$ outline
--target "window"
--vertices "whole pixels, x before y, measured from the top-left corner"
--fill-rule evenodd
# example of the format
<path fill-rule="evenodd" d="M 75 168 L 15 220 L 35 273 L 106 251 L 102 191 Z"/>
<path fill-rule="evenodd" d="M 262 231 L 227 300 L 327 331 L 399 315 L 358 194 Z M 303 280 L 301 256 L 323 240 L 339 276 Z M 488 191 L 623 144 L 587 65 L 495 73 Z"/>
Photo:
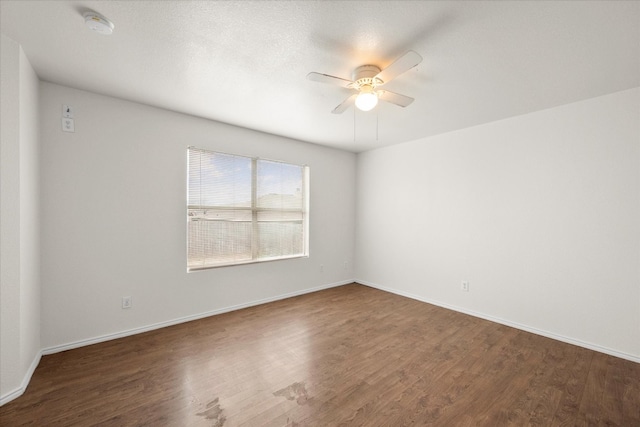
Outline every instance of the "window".
<path fill-rule="evenodd" d="M 190 147 L 188 151 L 188 206 L 187 210 L 188 234 L 187 265 L 189 270 L 307 256 L 308 252 L 308 167 L 216 152 Z"/>

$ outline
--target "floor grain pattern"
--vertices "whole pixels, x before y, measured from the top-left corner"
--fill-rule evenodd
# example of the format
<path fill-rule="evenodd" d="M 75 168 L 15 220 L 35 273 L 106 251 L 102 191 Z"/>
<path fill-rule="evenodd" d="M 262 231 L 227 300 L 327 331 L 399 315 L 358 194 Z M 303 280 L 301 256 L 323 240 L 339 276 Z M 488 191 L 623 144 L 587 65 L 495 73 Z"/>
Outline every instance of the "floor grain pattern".
<path fill-rule="evenodd" d="M 43 357 L 25 394 L 0 408 L 0 426 L 71 426 L 269 426 L 286 427 L 319 426 L 640 426 L 640 364 L 620 359 L 360 285 L 352 284 Z"/>

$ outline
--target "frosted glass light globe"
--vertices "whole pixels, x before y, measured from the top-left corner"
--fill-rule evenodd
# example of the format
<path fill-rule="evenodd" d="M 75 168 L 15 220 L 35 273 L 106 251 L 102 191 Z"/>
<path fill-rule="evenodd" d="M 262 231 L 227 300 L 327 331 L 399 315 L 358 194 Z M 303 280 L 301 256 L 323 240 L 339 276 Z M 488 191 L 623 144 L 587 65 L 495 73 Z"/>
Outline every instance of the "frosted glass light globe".
<path fill-rule="evenodd" d="M 378 102 L 378 98 L 371 86 L 363 86 L 359 95 L 356 97 L 355 104 L 357 108 L 363 111 L 369 111 L 375 107 Z"/>

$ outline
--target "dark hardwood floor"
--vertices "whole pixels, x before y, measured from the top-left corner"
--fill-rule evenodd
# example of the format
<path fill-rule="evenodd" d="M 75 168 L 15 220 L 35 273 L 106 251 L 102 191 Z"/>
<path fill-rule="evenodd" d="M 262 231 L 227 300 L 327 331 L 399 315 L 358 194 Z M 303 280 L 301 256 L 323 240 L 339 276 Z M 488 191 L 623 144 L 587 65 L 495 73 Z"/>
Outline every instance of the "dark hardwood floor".
<path fill-rule="evenodd" d="M 640 426 L 640 364 L 620 359 L 370 288 L 353 284 L 43 357 L 25 394 L 0 408 L 0 426 L 24 425 L 105 426 L 393 426 L 416 425 L 457 426 Z"/>

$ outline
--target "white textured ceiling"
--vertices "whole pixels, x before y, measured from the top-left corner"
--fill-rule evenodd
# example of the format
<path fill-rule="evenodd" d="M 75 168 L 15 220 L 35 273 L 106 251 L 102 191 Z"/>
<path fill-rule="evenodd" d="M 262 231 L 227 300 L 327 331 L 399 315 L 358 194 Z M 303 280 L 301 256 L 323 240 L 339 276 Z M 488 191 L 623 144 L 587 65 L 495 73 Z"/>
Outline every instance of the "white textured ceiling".
<path fill-rule="evenodd" d="M 357 152 L 476 125 L 634 87 L 640 86 L 640 1 L 488 1 L 148 1 L 0 1 L 1 32 L 21 44 L 35 71 L 44 80 L 279 135 Z M 339 116 L 330 111 L 351 93 L 346 89 L 309 81 L 305 77 L 311 70 L 350 79 L 353 68 L 367 63 L 384 67 L 411 48 L 424 58 L 423 62 L 384 87 L 417 99 L 407 109 L 383 103 L 371 113 L 350 110 Z M 91 9 L 115 22 L 114 35 L 104 36 L 88 31 L 81 14 Z"/>

